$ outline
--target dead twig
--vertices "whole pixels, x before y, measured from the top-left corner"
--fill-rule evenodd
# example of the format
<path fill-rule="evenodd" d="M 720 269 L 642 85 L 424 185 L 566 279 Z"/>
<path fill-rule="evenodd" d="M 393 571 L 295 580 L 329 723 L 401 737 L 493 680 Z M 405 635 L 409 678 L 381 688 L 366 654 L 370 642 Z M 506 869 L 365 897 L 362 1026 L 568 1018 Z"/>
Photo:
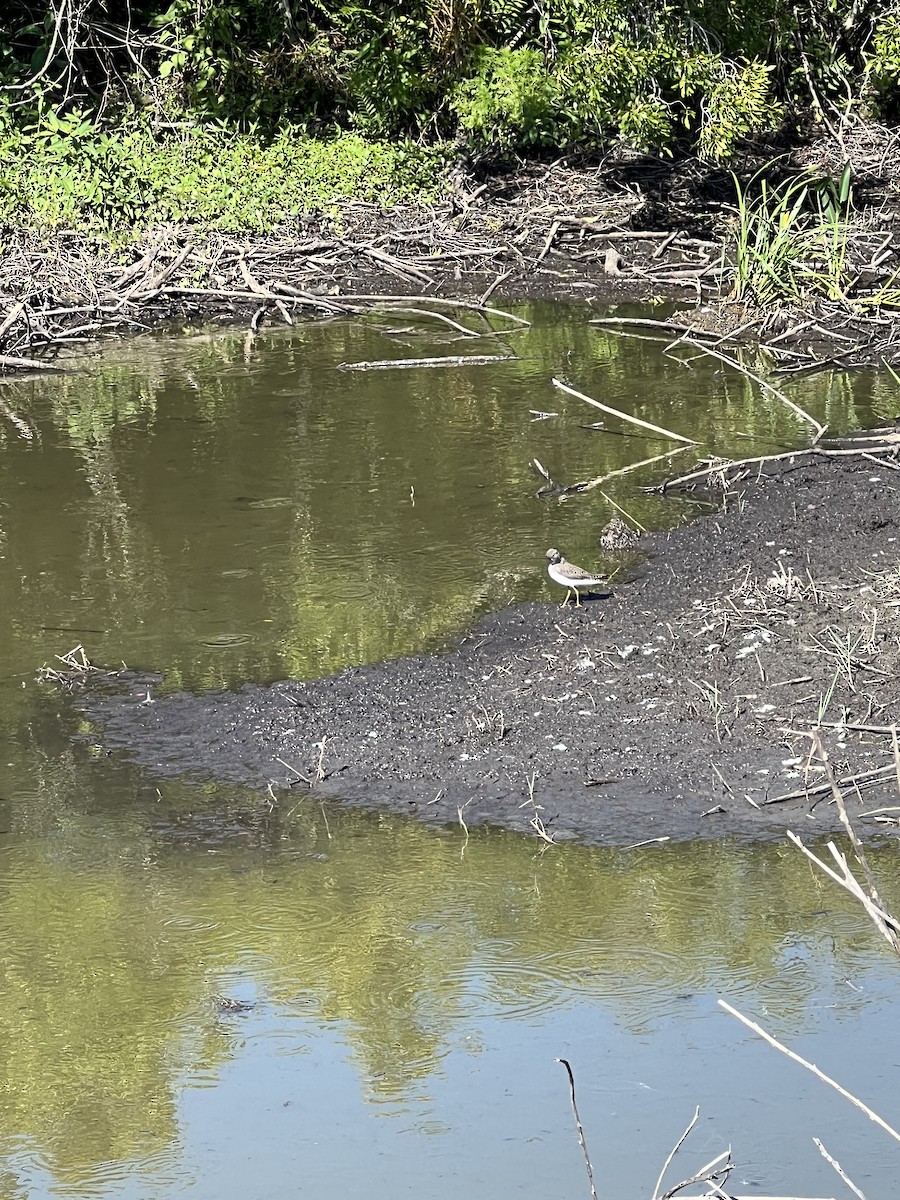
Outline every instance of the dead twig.
<path fill-rule="evenodd" d="M 857 788 L 861 785 L 866 786 L 871 786 L 883 779 L 888 774 L 894 771 L 893 763 L 885 766 L 843 777 L 840 782 L 840 787 L 848 789 Z M 831 783 L 827 781 L 820 784 L 799 789 L 774 797 L 769 797 L 762 801 L 762 805 L 766 806 L 800 798 L 808 798 L 831 790 Z"/>
<path fill-rule="evenodd" d="M 844 1171 L 839 1163 L 827 1150 L 821 1141 L 818 1137 L 813 1137 L 813 1141 L 826 1161 L 830 1164 L 845 1184 L 858 1198 L 858 1200 L 867 1200 L 864 1194 L 855 1184 Z"/>
<path fill-rule="evenodd" d="M 686 335 L 681 340 L 681 344 L 691 345 L 702 352 L 735 369 L 786 405 L 796 415 L 802 418 L 816 430 L 816 440 L 820 439 L 826 431 L 826 427 L 821 424 L 807 412 L 768 382 L 745 367 L 736 359 L 702 343 Z"/>
<path fill-rule="evenodd" d="M 723 999 L 719 997 L 718 1005 L 779 1051 L 808 1070 L 831 1087 L 861 1111 L 871 1120 L 900 1143 L 900 1133 L 892 1127 L 867 1105 L 823 1072 L 815 1065 L 781 1043 L 759 1025 L 745 1016 Z"/>
<path fill-rule="evenodd" d="M 630 423 L 667 438 L 691 445 L 697 445 L 696 439 L 691 439 L 646 421 L 633 415 L 602 403 L 576 390 L 557 378 L 552 378 L 553 385 L 576 398 L 586 402 L 611 415 L 616 416 Z"/>
<path fill-rule="evenodd" d="M 856 859 L 865 878 L 867 887 L 863 888 L 853 874 L 843 853 L 831 841 L 826 845 L 839 869 L 839 874 L 808 849 L 797 835 L 789 830 L 787 836 L 814 864 L 857 899 L 875 925 L 896 953 L 900 956 L 900 923 L 893 917 L 880 897 L 874 875 L 862 845 L 850 820 L 841 790 L 836 779 L 826 750 L 817 729 L 809 734 L 814 755 L 822 764 L 827 777 L 827 783 L 837 807 L 841 822 L 852 845 Z M 892 771 L 896 768 L 893 762 L 887 770 Z"/>
<path fill-rule="evenodd" d="M 377 360 L 338 363 L 337 369 L 358 371 L 465 366 L 484 365 L 507 361 L 519 361 L 516 355 L 460 355 L 413 359 Z"/>
<path fill-rule="evenodd" d="M 669 1153 L 664 1163 L 657 1180 L 653 1193 L 652 1200 L 658 1200 L 660 1190 L 664 1176 L 679 1150 L 687 1139 L 698 1121 L 701 1107 L 697 1106 L 691 1119 L 688 1125 Z"/>
<path fill-rule="evenodd" d="M 563 1065 L 568 1075 L 570 1091 L 570 1102 L 574 1117 L 580 1145 L 585 1163 L 592 1200 L 597 1200 L 597 1193 L 594 1181 L 593 1168 L 587 1147 L 583 1128 L 576 1103 L 575 1084 L 574 1075 L 569 1061 L 563 1058 L 557 1058 L 556 1061 Z"/>

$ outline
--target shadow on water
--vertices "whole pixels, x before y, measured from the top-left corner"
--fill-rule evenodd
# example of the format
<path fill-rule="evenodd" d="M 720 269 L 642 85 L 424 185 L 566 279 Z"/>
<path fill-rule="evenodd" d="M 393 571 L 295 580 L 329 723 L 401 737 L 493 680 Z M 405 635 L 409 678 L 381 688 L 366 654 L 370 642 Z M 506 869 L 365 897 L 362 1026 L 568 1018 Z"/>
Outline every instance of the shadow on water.
<path fill-rule="evenodd" d="M 422 337 L 405 346 L 370 323 L 321 323 L 252 340 L 231 333 L 136 341 L 98 354 L 82 375 L 2 385 L 5 402 L 38 430 L 31 444 L 0 425 L 0 727 L 5 745 L 0 768 L 0 1191 L 3 1195 L 204 1196 L 395 1195 L 400 1186 L 432 1196 L 586 1194 L 558 1054 L 571 1059 L 603 1195 L 649 1195 L 664 1155 L 700 1102 L 694 1167 L 733 1141 L 744 1190 L 831 1194 L 831 1176 L 809 1140 L 816 1133 L 862 1183 L 893 1180 L 892 1155 L 841 1104 L 715 1009 L 719 992 L 889 1115 L 895 1091 L 888 1054 L 900 976 L 859 914 L 784 847 L 708 843 L 627 851 L 567 846 L 541 852 L 533 841 L 494 831 L 430 830 L 401 820 L 339 811 L 304 795 L 290 805 L 211 786 L 153 782 L 80 743 L 52 695 L 32 684 L 35 666 L 81 641 L 94 660 L 164 670 L 170 686 L 212 687 L 293 675 L 306 677 L 436 644 L 492 606 L 552 594 L 543 574 L 545 548 L 560 544 L 574 561 L 606 567 L 596 536 L 614 510 L 598 490 L 551 504 L 535 498 L 534 456 L 563 481 L 597 477 L 672 447 L 655 439 L 580 428 L 597 415 L 548 386 L 551 375 L 703 442 L 701 450 L 745 454 L 804 441 L 792 415 L 702 359 L 687 368 L 663 357 L 660 347 L 587 327 L 583 311 L 534 306 L 535 328 L 509 337 L 520 361 L 465 370 L 354 374 L 335 370 L 336 362 L 460 350 Z M 872 422 L 894 403 L 877 377 L 821 376 L 791 394 L 836 430 Z M 627 475 L 602 490 L 645 526 L 686 520 L 690 504 L 641 496 Z M 893 853 L 877 856 L 889 898 L 900 884 Z M 533 423 L 531 409 L 559 414 Z"/>

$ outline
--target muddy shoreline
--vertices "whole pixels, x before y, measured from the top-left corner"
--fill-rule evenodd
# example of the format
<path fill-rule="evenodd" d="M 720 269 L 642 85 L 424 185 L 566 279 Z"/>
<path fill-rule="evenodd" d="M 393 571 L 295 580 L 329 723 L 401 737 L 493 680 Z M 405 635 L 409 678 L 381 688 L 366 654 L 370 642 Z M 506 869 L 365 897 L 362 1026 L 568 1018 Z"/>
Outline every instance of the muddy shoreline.
<path fill-rule="evenodd" d="M 728 489 L 721 510 L 669 533 L 644 537 L 646 559 L 630 578 L 578 608 L 531 602 L 485 617 L 447 652 L 345 670 L 327 679 L 245 687 L 238 693 L 166 695 L 145 704 L 146 690 L 82 697 L 98 741 L 159 776 L 182 774 L 273 790 L 281 804 L 328 796 L 355 806 L 405 813 L 435 824 L 492 824 L 547 837 L 620 845 L 656 838 L 780 835 L 787 826 L 809 837 L 838 827 L 836 809 L 823 790 L 821 767 L 806 768 L 809 729 L 818 721 L 852 811 L 862 815 L 899 802 L 889 732 L 900 696 L 900 477 L 892 463 L 809 456 L 776 463 Z M 890 833 L 890 813 L 859 817 L 871 831 Z M 850 777 L 878 768 L 882 773 L 853 785 Z"/>

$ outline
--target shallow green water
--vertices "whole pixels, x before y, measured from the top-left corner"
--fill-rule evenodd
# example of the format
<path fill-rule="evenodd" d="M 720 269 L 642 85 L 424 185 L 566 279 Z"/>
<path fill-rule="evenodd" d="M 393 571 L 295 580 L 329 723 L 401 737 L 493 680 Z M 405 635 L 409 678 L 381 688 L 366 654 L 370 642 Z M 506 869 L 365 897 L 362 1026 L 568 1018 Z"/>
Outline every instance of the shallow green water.
<path fill-rule="evenodd" d="M 900 971 L 860 916 L 785 848 L 709 844 L 614 852 L 568 845 L 541 854 L 535 842 L 494 831 L 472 836 L 322 807 L 301 796 L 290 806 L 224 789 L 157 782 L 70 739 L 78 719 L 33 679 L 35 667 L 81 642 L 94 660 L 166 671 L 169 686 L 209 687 L 327 671 L 439 644 L 484 611 L 527 596 L 551 600 L 542 554 L 553 543 L 581 563 L 604 565 L 595 537 L 614 510 L 598 489 L 563 502 L 536 500 L 535 456 L 562 482 L 594 478 L 672 448 L 608 418 L 605 432 L 579 428 L 601 414 L 551 388 L 553 374 L 611 404 L 703 441 L 700 452 L 758 453 L 802 442 L 806 432 L 787 411 L 714 363 L 675 364 L 656 343 L 617 338 L 586 325 L 584 310 L 534 306 L 534 329 L 460 345 L 441 333 L 386 335 L 375 322 L 319 324 L 251 339 L 230 332 L 136 341 L 91 353 L 79 374 L 0 385 L 0 1056 L 0 1196 L 277 1197 L 288 1195 L 584 1196 L 586 1185 L 558 1055 L 572 1060 L 601 1195 L 649 1195 L 664 1157 L 699 1102 L 702 1120 L 673 1174 L 681 1178 L 732 1142 L 739 1165 L 733 1191 L 832 1195 L 838 1186 L 809 1139 L 817 1134 L 870 1195 L 889 1194 L 897 1160 L 891 1144 L 857 1113 L 715 1008 L 720 993 L 898 1123 L 891 1056 Z M 889 379 L 823 377 L 790 388 L 791 397 L 838 430 L 885 419 L 897 408 Z M 689 504 L 641 496 L 633 486 L 691 466 L 693 451 L 601 489 L 643 524 L 669 525 L 690 515 Z M 510 352 L 519 361 L 460 369 L 353 373 L 336 363 L 403 355 Z M 887 895 L 900 903 L 900 870 L 892 847 L 877 856 Z M 529 409 L 560 415 L 533 423 Z M 253 1006 L 230 1012 L 222 997 Z"/>
<path fill-rule="evenodd" d="M 686 367 L 661 354 L 663 344 L 623 339 L 585 323 L 589 312 L 537 306 L 534 329 L 462 344 L 425 336 L 388 337 L 370 323 L 335 322 L 273 331 L 251 341 L 241 334 L 207 334 L 179 339 L 140 339 L 90 356 L 80 374 L 1 385 L 4 403 L 36 428 L 30 442 L 0 415 L 4 471 L 0 480 L 0 609 L 10 617 L 0 632 L 0 650 L 11 671 L 23 671 L 80 641 L 96 661 L 166 669 L 173 686 L 207 687 L 289 675 L 315 676 L 346 665 L 410 652 L 465 627 L 480 612 L 520 598 L 551 595 L 543 573 L 546 546 L 559 544 L 574 562 L 603 565 L 595 539 L 614 510 L 601 491 L 645 525 L 667 526 L 690 515 L 689 504 L 639 495 L 635 485 L 692 466 L 693 450 L 563 503 L 537 500 L 536 457 L 560 483 L 592 479 L 673 449 L 673 445 L 609 417 L 604 432 L 580 428 L 604 415 L 552 387 L 554 374 L 610 404 L 702 441 L 698 451 L 751 455 L 806 439 L 803 423 L 740 376 L 705 358 Z M 858 425 L 894 408 L 893 385 L 823 375 L 790 393 L 837 429 Z M 515 351 L 519 359 L 493 366 L 356 373 L 334 369 L 338 363 L 389 357 Z M 535 423 L 531 410 L 554 411 L 560 416 Z"/>

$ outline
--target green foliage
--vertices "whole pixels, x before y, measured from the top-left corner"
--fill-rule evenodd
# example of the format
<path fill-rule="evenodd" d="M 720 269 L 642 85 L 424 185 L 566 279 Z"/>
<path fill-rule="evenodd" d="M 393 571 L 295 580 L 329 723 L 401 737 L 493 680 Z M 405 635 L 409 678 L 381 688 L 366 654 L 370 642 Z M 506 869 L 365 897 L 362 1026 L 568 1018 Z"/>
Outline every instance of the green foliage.
<path fill-rule="evenodd" d="M 635 47 L 624 41 L 616 40 L 585 55 L 572 50 L 561 60 L 558 71 L 566 80 L 565 92 L 573 118 L 573 140 L 587 140 L 598 146 L 617 134 L 619 139 L 641 150 L 665 149 L 671 145 L 678 127 L 687 124 L 682 95 L 677 95 L 677 61 L 670 48 L 662 44 Z"/>
<path fill-rule="evenodd" d="M 703 118 L 699 128 L 698 149 L 702 157 L 720 161 L 730 158 L 740 139 L 774 126 L 781 114 L 781 107 L 773 97 L 770 86 L 771 69 L 757 59 L 734 70 L 729 70 L 718 64 L 717 77 L 711 79 L 703 110 Z"/>
<path fill-rule="evenodd" d="M 881 113 L 885 117 L 896 120 L 900 112 L 900 16 L 891 16 L 884 19 L 876 29 L 873 40 L 873 48 L 868 64 Z"/>
<path fill-rule="evenodd" d="M 772 127 L 781 112 L 771 93 L 768 68 L 758 61 L 728 71 L 717 57 L 704 51 L 686 59 L 663 43 L 639 48 L 617 40 L 589 50 L 566 49 L 550 67 L 537 49 L 481 49 L 475 60 L 475 74 L 456 88 L 451 102 L 461 127 L 483 146 L 494 146 L 504 150 L 557 145 L 599 147 L 616 137 L 642 150 L 667 150 L 679 136 L 694 136 L 700 155 L 715 159 L 729 158 L 741 136 Z"/>
<path fill-rule="evenodd" d="M 160 90 L 175 114 L 186 109 L 204 116 L 228 120 L 245 130 L 257 128 L 270 131 L 299 112 L 315 112 L 323 87 L 313 67 L 314 57 L 295 52 L 289 41 L 283 9 L 267 0 L 250 0 L 249 4 L 216 0 L 173 0 L 167 9 L 151 20 L 158 46 L 163 50 L 157 66 L 158 80 L 169 82 L 169 91 Z"/>
<path fill-rule="evenodd" d="M 437 81 L 437 65 L 429 44 L 429 28 L 424 9 L 414 13 L 405 12 L 403 5 L 392 5 L 385 13 L 368 6 L 349 6 L 343 10 L 348 38 L 356 48 L 346 54 L 347 93 L 355 125 L 376 136 L 387 136 L 418 127 L 420 116 L 428 116 L 438 100 Z"/>
<path fill-rule="evenodd" d="M 848 302 L 853 281 L 846 267 L 852 200 L 851 170 L 846 166 L 838 182 L 807 174 L 771 187 L 763 176 L 757 197 L 748 194 L 757 177 L 744 190 L 735 176 L 739 217 L 734 232 L 735 266 L 734 299 L 764 307 L 799 306 L 816 297 Z"/>
<path fill-rule="evenodd" d="M 226 230 L 270 230 L 298 214 L 333 203 L 340 198 L 357 198 L 388 204 L 407 196 L 427 194 L 435 187 L 442 161 L 440 152 L 408 144 L 386 145 L 348 134 L 330 141 L 315 140 L 289 129 L 268 143 L 251 136 L 196 129 L 160 141 L 147 127 L 109 133 L 99 131 L 91 122 L 74 114 L 65 120 L 51 116 L 38 128 L 8 135 L 0 142 L 0 222 L 47 229 L 84 228 L 125 231 L 165 222 L 197 222 Z"/>
<path fill-rule="evenodd" d="M 210 124 L 221 132 L 253 133 L 274 143 L 289 129 L 325 133 L 354 129 L 378 140 L 413 137 L 434 142 L 461 133 L 479 149 L 505 153 L 560 148 L 604 149 L 617 140 L 655 152 L 688 151 L 716 161 L 731 158 L 742 141 L 804 111 L 817 118 L 875 102 L 888 118 L 900 110 L 900 17 L 881 0 L 678 0 L 655 6 L 633 0 L 311 0 L 301 5 L 275 0 L 93 0 L 48 8 L 36 0 L 8 0 L 0 41 L 0 132 L 39 130 L 52 142 L 49 116 L 92 124 L 76 138 L 89 154 L 94 198 L 107 205 L 107 170 L 119 167 L 115 149 L 98 145 L 101 132 L 120 142 L 135 112 L 156 128 Z M 124 169 L 146 175 L 145 164 Z"/>
<path fill-rule="evenodd" d="M 558 89 L 538 50 L 526 48 L 515 50 L 482 48 L 476 58 L 474 76 L 460 84 L 453 95 L 452 104 L 462 129 L 474 135 L 484 144 L 494 144 L 502 150 L 520 147 L 552 144 L 558 140 L 558 124 L 555 116 L 558 104 Z"/>
<path fill-rule="evenodd" d="M 877 76 L 895 83 L 900 82 L 900 16 L 892 16 L 887 18 L 878 25 L 874 37 L 874 51 L 870 59 L 871 69 Z"/>

